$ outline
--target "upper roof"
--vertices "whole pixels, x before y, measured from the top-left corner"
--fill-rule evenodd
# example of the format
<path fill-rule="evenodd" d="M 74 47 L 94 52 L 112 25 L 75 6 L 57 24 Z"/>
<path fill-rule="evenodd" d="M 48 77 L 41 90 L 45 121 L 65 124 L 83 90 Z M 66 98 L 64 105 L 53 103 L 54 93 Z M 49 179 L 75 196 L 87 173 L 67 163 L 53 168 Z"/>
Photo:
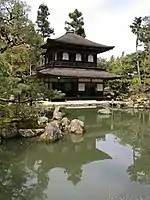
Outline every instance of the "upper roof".
<path fill-rule="evenodd" d="M 96 51 L 100 53 L 110 50 L 114 48 L 114 46 L 108 46 L 94 42 L 87 39 L 72 32 L 66 32 L 65 34 L 60 37 L 59 37 L 55 39 L 48 39 L 46 44 L 41 47 L 45 48 L 50 45 L 51 46 L 53 42 L 56 42 L 60 44 L 77 45 L 75 46 L 84 47 L 91 48 Z"/>

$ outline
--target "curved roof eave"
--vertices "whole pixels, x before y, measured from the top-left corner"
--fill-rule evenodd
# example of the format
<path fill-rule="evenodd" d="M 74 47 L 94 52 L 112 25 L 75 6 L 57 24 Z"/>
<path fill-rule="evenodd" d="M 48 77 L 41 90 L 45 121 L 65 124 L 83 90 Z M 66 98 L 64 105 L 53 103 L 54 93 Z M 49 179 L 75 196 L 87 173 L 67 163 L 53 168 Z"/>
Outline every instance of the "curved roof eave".
<path fill-rule="evenodd" d="M 41 47 L 44 48 L 45 48 L 53 44 L 65 44 L 69 46 L 77 46 L 79 47 L 92 49 L 99 53 L 106 52 L 104 51 L 108 51 L 114 48 L 116 46 L 109 46 L 101 44 L 91 41 L 76 34 L 72 33 L 67 33 L 62 36 L 58 38 L 54 39 L 47 39 L 47 43 Z"/>

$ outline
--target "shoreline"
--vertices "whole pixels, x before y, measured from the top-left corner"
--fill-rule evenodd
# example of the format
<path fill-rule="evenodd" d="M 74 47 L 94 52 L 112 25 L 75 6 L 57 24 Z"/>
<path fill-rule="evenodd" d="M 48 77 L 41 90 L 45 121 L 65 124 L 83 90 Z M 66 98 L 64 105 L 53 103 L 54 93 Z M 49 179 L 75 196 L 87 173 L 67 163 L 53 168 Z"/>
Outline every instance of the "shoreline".
<path fill-rule="evenodd" d="M 59 102 L 43 101 L 38 101 L 38 103 L 43 105 L 46 106 L 51 106 L 49 107 L 58 106 L 63 106 L 69 109 L 70 108 L 97 108 L 99 106 L 107 104 L 107 105 L 109 104 L 113 106 L 114 104 L 114 106 L 119 105 L 126 105 L 133 104 L 133 102 L 119 101 L 105 101 L 89 100 L 81 100 L 83 101 L 76 100 L 78 101 L 74 100 L 76 101 L 71 101 Z"/>
<path fill-rule="evenodd" d="M 134 103 L 133 101 L 116 101 L 112 100 L 110 101 L 106 101 L 88 100 L 74 100 L 72 101 L 59 102 L 43 101 L 38 101 L 37 103 L 42 105 L 46 107 L 52 107 L 59 106 L 66 107 L 68 109 L 76 109 L 93 108 L 98 108 L 102 106 L 102 105 L 106 105 L 113 108 L 119 106 L 125 108 L 137 108 L 150 109 L 150 104 L 149 106 L 147 102 L 145 105 L 145 102 L 138 102 Z"/>

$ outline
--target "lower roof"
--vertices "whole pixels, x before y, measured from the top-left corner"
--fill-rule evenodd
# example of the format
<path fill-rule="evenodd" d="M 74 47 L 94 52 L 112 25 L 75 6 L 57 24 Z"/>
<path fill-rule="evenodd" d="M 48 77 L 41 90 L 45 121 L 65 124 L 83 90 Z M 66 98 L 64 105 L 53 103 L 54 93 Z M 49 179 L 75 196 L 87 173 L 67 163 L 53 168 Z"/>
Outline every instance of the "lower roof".
<path fill-rule="evenodd" d="M 115 79 L 120 78 L 119 76 L 108 72 L 104 70 L 92 69 L 85 68 L 87 69 L 83 68 L 75 68 L 67 67 L 69 68 L 63 67 L 65 68 L 61 67 L 55 67 L 53 68 L 48 68 L 40 70 L 39 73 L 45 75 L 57 76 L 64 77 L 81 78 L 88 78 L 105 79 Z"/>

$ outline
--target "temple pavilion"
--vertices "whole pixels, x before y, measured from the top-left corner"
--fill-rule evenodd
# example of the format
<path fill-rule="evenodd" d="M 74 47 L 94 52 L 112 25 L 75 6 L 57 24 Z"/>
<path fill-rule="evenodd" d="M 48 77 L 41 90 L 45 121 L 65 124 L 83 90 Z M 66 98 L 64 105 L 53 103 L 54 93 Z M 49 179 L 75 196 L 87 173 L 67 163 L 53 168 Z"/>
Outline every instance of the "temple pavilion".
<path fill-rule="evenodd" d="M 47 41 L 42 47 L 44 50 L 44 61 L 43 65 L 38 72 L 38 76 L 40 76 L 44 82 L 46 87 L 50 89 L 56 89 L 61 91 L 66 94 L 65 98 L 70 99 L 102 99 L 103 97 L 104 85 L 106 81 L 118 78 L 118 76 L 114 74 L 108 72 L 102 67 L 97 67 L 97 62 L 98 54 L 111 50 L 115 47 L 113 46 L 108 46 L 96 43 L 80 36 L 72 32 L 67 32 L 62 36 L 58 38 L 54 39 L 47 39 Z"/>

